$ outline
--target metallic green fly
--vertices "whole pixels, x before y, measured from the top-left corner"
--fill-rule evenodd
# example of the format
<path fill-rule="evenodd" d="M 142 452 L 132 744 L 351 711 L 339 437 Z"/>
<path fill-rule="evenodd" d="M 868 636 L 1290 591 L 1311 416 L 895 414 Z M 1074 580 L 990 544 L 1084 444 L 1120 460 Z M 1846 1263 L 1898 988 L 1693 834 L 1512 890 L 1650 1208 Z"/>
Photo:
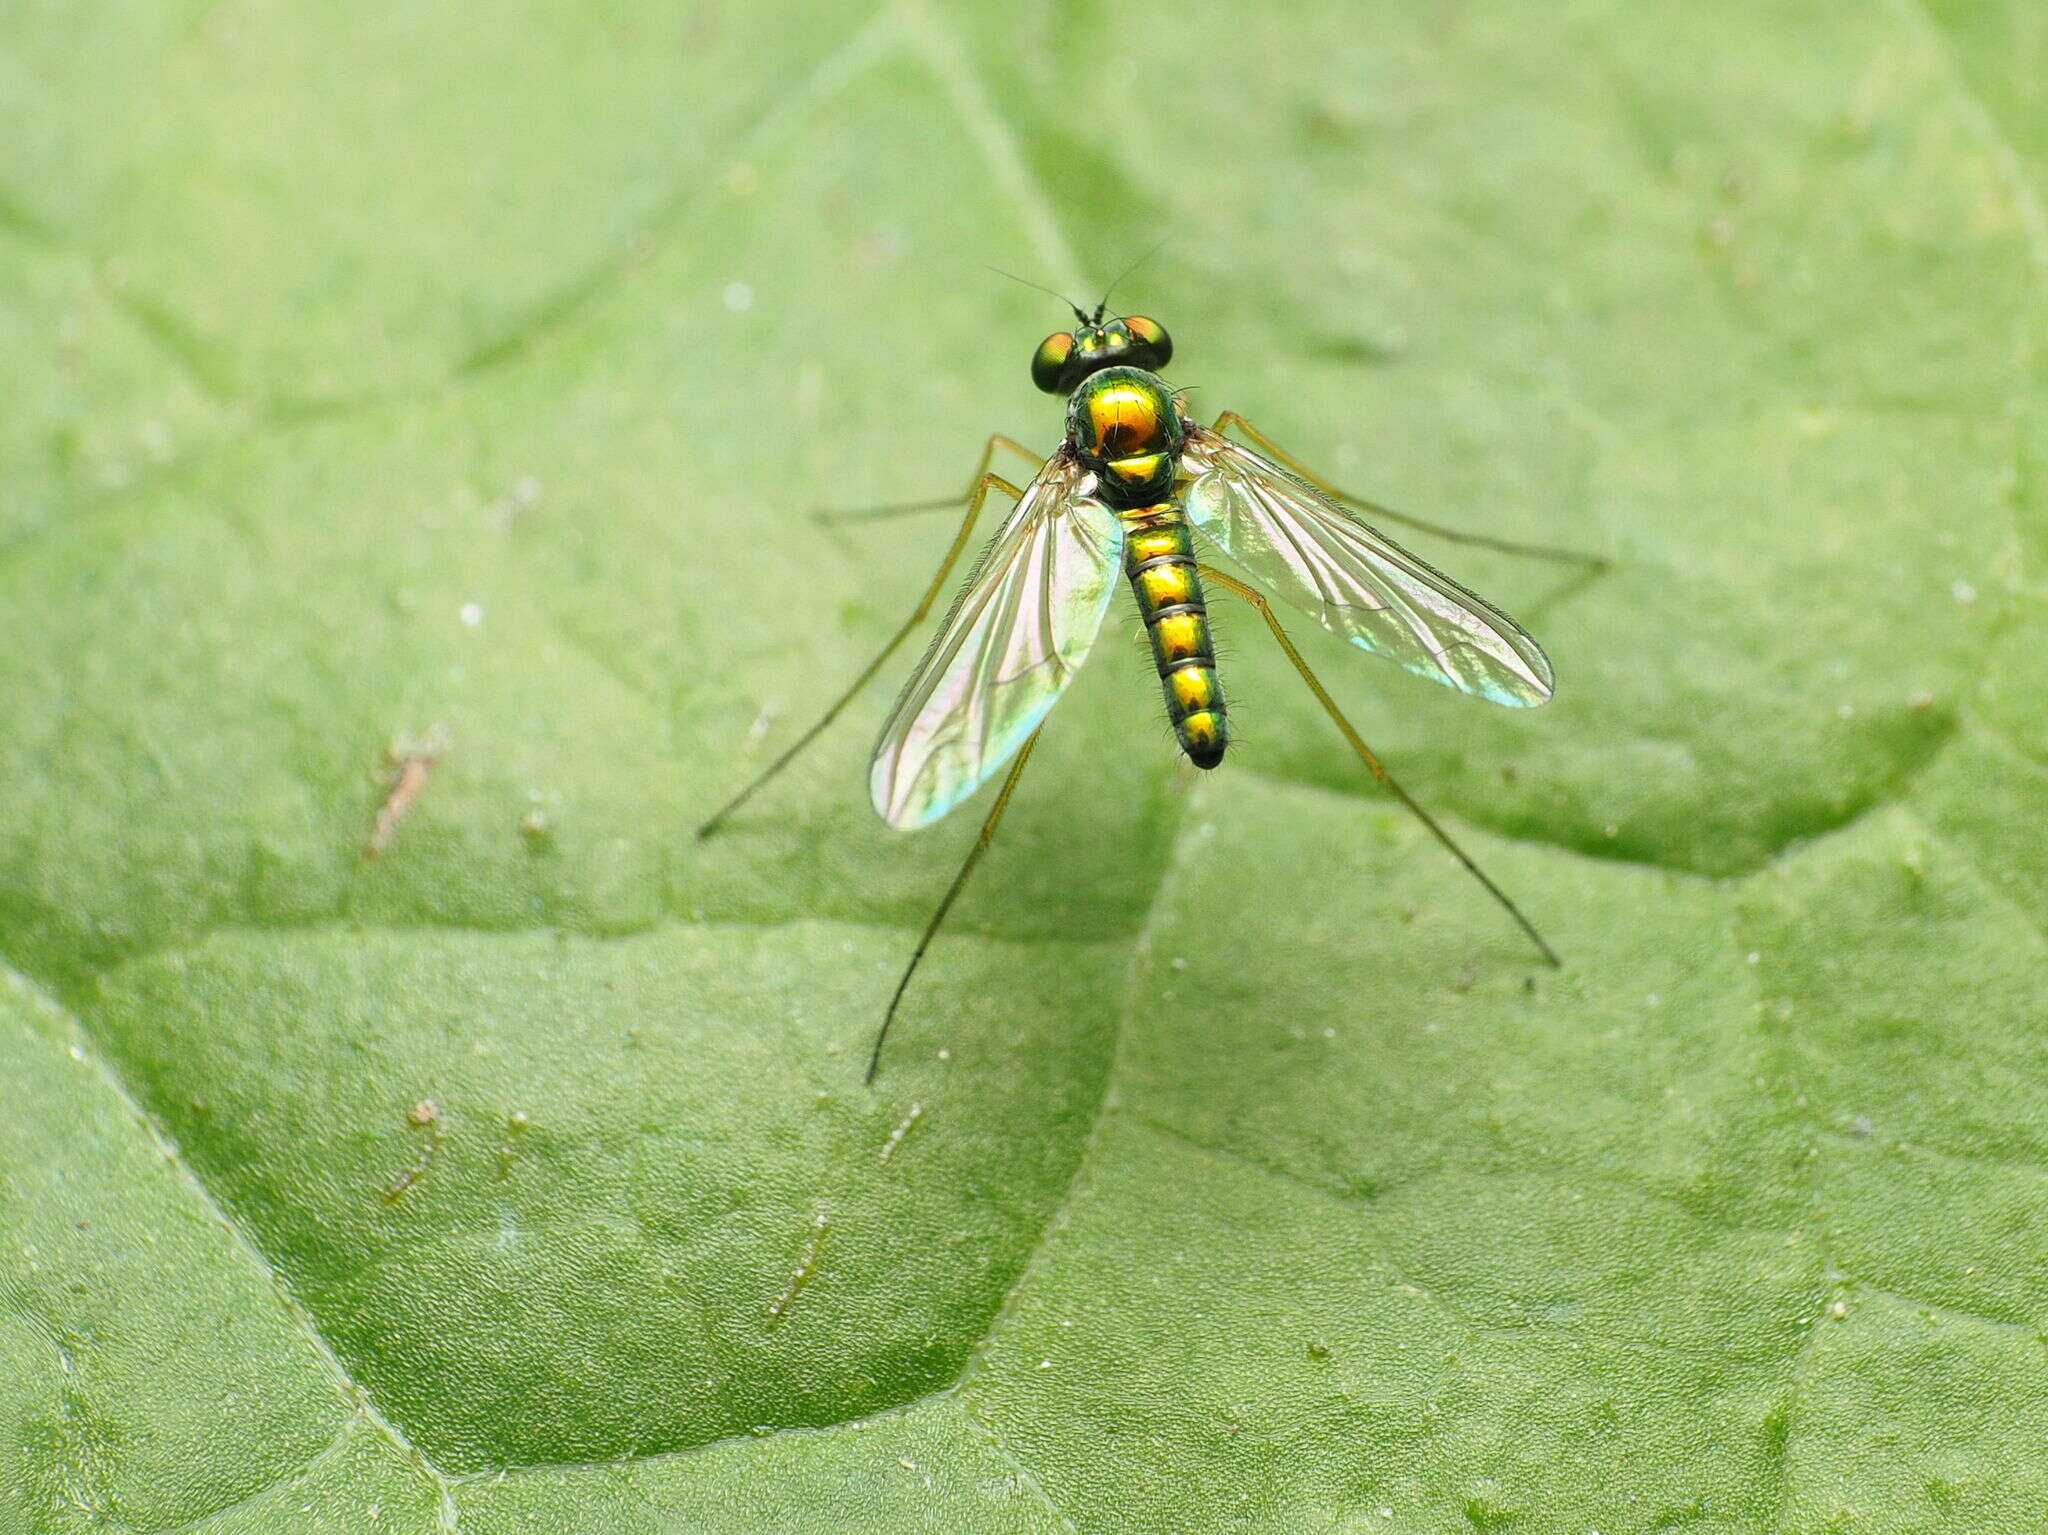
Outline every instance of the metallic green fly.
<path fill-rule="evenodd" d="M 1553 695 L 1553 670 L 1541 647 L 1510 618 L 1347 511 L 1350 506 L 1454 540 L 1540 558 L 1601 565 L 1597 557 L 1455 531 L 1356 497 L 1318 477 L 1231 410 L 1204 427 L 1160 375 L 1174 351 L 1165 327 L 1144 315 L 1106 318 L 1107 298 L 1090 313 L 1070 303 L 1078 324 L 1041 342 L 1031 361 L 1034 384 L 1067 400 L 1065 439 L 1044 460 L 1004 435 L 990 437 L 968 495 L 965 519 L 913 614 L 820 720 L 698 830 L 706 837 L 821 733 L 927 616 L 994 491 L 1015 501 L 894 707 L 873 756 L 869 784 L 875 809 L 893 827 L 916 830 L 941 818 L 1007 765 L 1008 770 L 973 847 L 924 931 L 885 1012 L 866 1071 L 872 1083 L 887 1034 L 913 973 L 993 836 L 1048 714 L 1087 656 L 1122 573 L 1137 600 L 1181 751 L 1202 770 L 1221 763 L 1231 737 L 1208 621 L 1206 582 L 1251 603 L 1362 763 L 1490 893 L 1553 966 L 1559 959 L 1530 921 L 1421 805 L 1394 781 L 1308 666 L 1265 599 L 1269 593 L 1352 643 L 1434 681 L 1503 706 L 1539 706 Z M 1035 467 L 1023 489 L 990 470 L 997 451 L 1013 451 Z M 1204 543 L 1229 558 L 1248 582 L 1199 560 Z M 959 504 L 951 498 L 882 513 Z M 1225 437 L 1232 428 L 1255 448 Z"/>

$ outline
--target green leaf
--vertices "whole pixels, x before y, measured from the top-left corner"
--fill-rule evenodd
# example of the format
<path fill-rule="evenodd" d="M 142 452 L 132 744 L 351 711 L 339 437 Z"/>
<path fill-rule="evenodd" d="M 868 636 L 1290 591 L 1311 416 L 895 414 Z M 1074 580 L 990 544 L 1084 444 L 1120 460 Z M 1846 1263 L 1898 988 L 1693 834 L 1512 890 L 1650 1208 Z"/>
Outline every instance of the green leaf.
<path fill-rule="evenodd" d="M 192 2 L 0 15 L 0 1531 L 874 1531 L 2010 1532 L 2048 1517 L 2048 1248 L 2048 592 L 2040 581 L 2047 38 L 2023 5 L 1458 7 L 583 6 L 301 8 Z M 1217 606 L 1237 744 L 1214 776 L 1176 766 L 1139 645 L 1109 642 L 1060 708 L 998 840 L 910 993 L 878 1088 L 859 1081 L 870 1032 L 977 813 L 908 839 L 874 821 L 862 777 L 884 685 L 710 842 L 694 825 L 797 735 L 902 619 L 949 534 L 946 516 L 823 526 L 808 509 L 929 496 L 960 484 L 991 430 L 1049 447 L 1059 418 L 1025 370 L 1057 307 L 981 264 L 1089 295 L 1163 235 L 1117 299 L 1165 320 L 1200 410 L 1236 409 L 1347 485 L 1485 531 L 1610 554 L 1598 576 L 1428 544 L 1545 640 L 1561 695 L 1541 713 L 1484 709 L 1301 630 L 1304 648 L 1369 738 L 1564 951 L 1555 973 L 1364 774 L 1247 611 Z"/>

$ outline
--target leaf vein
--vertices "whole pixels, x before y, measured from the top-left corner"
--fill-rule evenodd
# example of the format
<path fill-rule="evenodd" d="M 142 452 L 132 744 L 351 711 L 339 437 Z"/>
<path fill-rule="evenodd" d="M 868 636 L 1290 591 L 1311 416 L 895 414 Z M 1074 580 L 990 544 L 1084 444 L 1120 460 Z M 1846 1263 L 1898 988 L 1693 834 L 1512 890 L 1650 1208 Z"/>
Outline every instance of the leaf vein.
<path fill-rule="evenodd" d="M 422 1474 L 440 1494 L 442 1530 L 457 1529 L 448 1480 L 383 1412 L 351 1375 L 330 1343 L 247 1229 L 223 1205 L 182 1154 L 173 1138 L 132 1092 L 122 1074 L 105 1055 L 79 1015 L 51 1000 L 24 972 L 0 955 L 0 963 L 27 995 L 66 1020 L 71 1046 L 134 1120 L 200 1204 L 268 1284 L 334 1384 L 354 1408 L 356 1413 Z"/>

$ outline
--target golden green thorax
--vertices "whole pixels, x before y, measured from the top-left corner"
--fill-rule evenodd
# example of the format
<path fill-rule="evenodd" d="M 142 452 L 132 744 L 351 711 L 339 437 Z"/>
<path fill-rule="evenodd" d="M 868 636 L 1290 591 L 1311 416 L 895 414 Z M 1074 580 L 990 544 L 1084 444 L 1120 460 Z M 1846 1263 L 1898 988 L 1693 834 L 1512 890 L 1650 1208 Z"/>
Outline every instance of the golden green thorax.
<path fill-rule="evenodd" d="M 1163 500 L 1171 493 L 1185 436 L 1185 427 L 1171 392 L 1161 378 L 1137 366 L 1111 366 L 1089 375 L 1075 388 L 1069 401 L 1067 442 L 1083 467 L 1098 477 L 1098 498 L 1117 511 L 1147 507 Z"/>

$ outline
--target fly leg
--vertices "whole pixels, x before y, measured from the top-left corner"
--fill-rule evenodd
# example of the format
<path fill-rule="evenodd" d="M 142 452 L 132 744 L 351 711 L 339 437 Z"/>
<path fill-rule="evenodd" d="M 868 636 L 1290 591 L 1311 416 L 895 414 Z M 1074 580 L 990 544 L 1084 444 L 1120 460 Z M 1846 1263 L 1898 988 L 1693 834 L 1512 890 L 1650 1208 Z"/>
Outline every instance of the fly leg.
<path fill-rule="evenodd" d="M 1211 429 L 1220 434 L 1229 426 L 1235 426 L 1262 451 L 1326 495 L 1378 518 L 1413 527 L 1450 541 L 1489 548 L 1519 556 L 1580 565 L 1597 570 L 1608 567 L 1608 557 L 1556 546 L 1526 543 L 1455 529 L 1381 504 L 1342 490 L 1289 454 L 1237 412 L 1225 410 Z"/>
<path fill-rule="evenodd" d="M 697 828 L 699 840 L 711 835 L 724 821 L 766 783 L 777 775 L 837 717 L 849 701 L 874 677 L 902 642 L 923 622 L 970 539 L 989 491 L 998 490 L 1020 501 L 1024 492 L 999 476 L 985 470 L 997 439 L 993 439 L 983 459 L 983 468 L 971 492 L 964 520 L 932 579 L 911 615 L 849 686 L 802 736 L 783 751 L 772 763 Z"/>
<path fill-rule="evenodd" d="M 1371 775 L 1396 798 L 1485 889 L 1523 931 L 1548 963 L 1560 967 L 1560 958 L 1525 915 L 1420 803 L 1395 781 L 1369 746 L 1364 742 L 1296 648 L 1263 595 L 1241 581 L 1208 565 L 1199 566 L 1202 578 L 1234 593 L 1257 609 L 1285 654 Z"/>
<path fill-rule="evenodd" d="M 813 515 L 822 522 L 862 522 L 883 520 L 897 516 L 949 508 L 960 504 L 962 496 L 950 495 L 945 497 L 847 510 L 818 510 Z M 1043 466 L 1044 460 L 1013 439 L 1003 434 L 991 434 L 966 494 L 971 496 L 989 470 L 996 452 L 1000 447 L 1010 450 L 1030 463 L 1034 474 Z"/>
<path fill-rule="evenodd" d="M 886 1038 L 911 979 L 949 911 L 993 839 L 998 826 L 1039 736 L 1037 730 L 1025 741 L 1007 775 L 969 853 L 922 934 L 896 988 L 875 1038 L 864 1080 L 870 1085 L 874 1082 Z"/>

